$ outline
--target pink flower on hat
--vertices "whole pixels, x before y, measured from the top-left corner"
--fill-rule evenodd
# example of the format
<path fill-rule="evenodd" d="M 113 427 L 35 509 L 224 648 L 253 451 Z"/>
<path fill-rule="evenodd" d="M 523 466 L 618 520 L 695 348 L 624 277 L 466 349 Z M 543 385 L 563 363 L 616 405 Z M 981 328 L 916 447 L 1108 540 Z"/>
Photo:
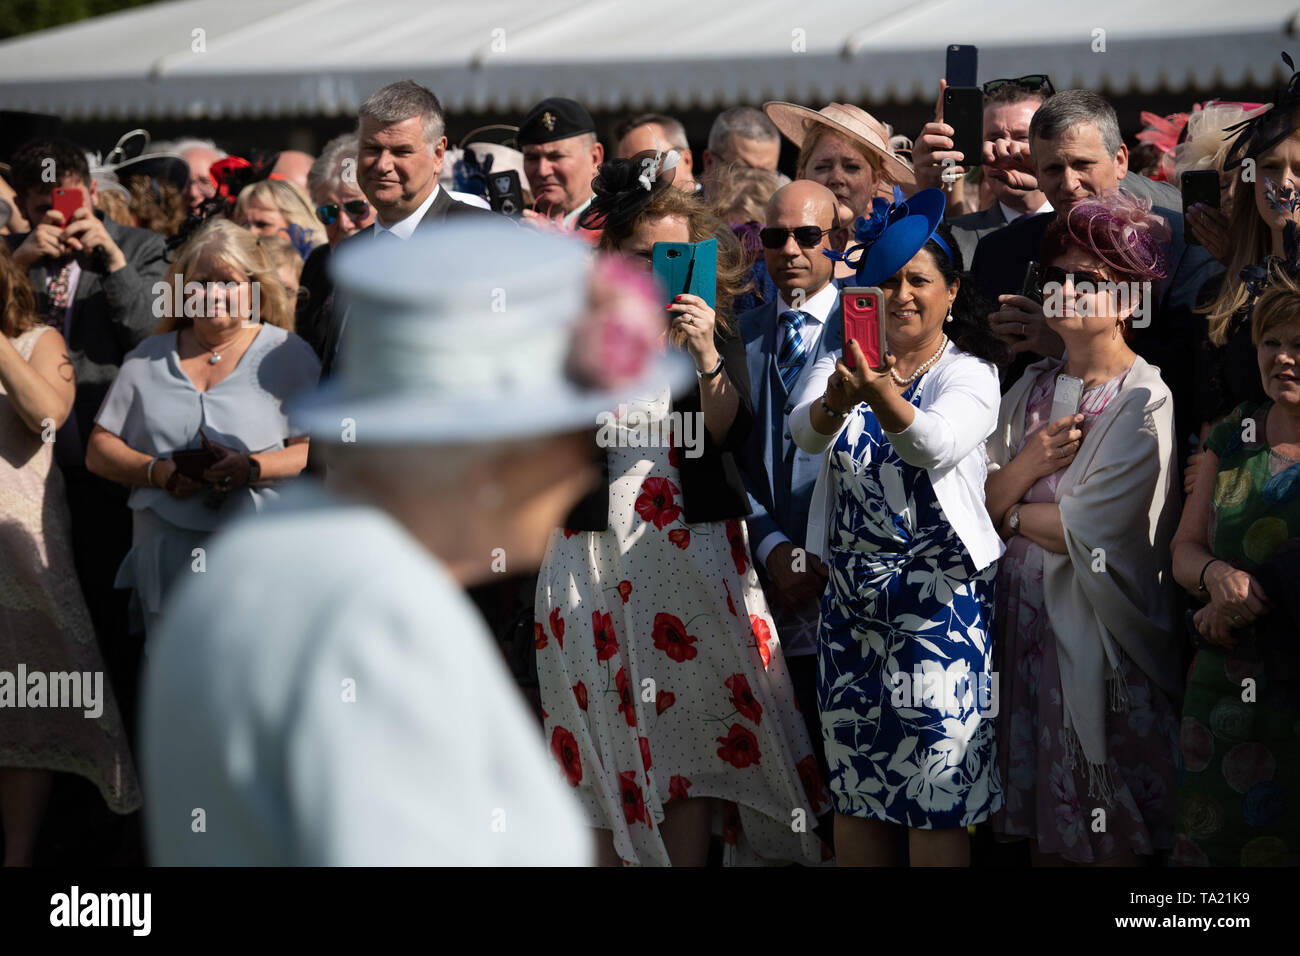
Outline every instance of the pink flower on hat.
<path fill-rule="evenodd" d="M 575 324 L 568 366 L 570 375 L 582 385 L 605 390 L 617 388 L 638 380 L 661 345 L 667 324 L 663 310 L 657 302 L 654 287 L 649 278 L 616 257 L 602 256 L 596 260 L 589 277 L 587 313 Z"/>

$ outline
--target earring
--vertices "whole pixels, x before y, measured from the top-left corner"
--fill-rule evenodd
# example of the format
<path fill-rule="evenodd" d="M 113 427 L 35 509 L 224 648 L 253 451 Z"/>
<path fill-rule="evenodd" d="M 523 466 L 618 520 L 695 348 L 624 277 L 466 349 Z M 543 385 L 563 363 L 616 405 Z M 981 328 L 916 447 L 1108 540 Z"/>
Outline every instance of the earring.
<path fill-rule="evenodd" d="M 950 309 L 945 319 L 945 325 L 952 322 L 955 320 Z"/>

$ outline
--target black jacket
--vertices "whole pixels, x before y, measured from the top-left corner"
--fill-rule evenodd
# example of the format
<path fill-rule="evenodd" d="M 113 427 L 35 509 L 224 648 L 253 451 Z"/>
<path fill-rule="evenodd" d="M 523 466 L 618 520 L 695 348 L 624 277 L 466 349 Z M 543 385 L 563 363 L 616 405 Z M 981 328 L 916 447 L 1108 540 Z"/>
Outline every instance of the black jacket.
<path fill-rule="evenodd" d="M 753 406 L 744 346 L 738 334 L 725 338 L 715 332 L 715 345 L 724 360 L 726 373 L 738 398 L 738 406 L 732 425 L 721 442 L 715 442 L 706 428 L 701 427 L 703 451 L 699 457 L 679 456 L 683 513 L 684 520 L 690 524 L 719 521 L 745 517 L 750 511 L 748 497 L 736 459 L 748 436 L 753 422 Z M 582 531 L 603 531 L 608 529 L 609 494 L 609 476 L 606 458 L 604 483 L 579 503 L 564 524 L 567 529 Z M 702 410 L 698 380 L 686 393 L 673 399 L 672 410 L 685 415 L 698 413 Z"/>
<path fill-rule="evenodd" d="M 337 355 L 340 331 L 344 320 L 343 309 L 334 309 L 332 284 L 327 273 L 328 253 L 323 253 L 317 265 L 320 271 L 312 276 L 311 299 L 319 302 L 319 313 L 311 314 L 312 307 L 308 304 L 304 331 L 311 334 L 302 336 L 315 346 L 314 339 L 320 342 L 318 353 L 322 361 L 321 380 L 325 380 L 332 374 L 334 361 Z M 420 221 L 417 230 L 423 230 L 444 220 L 449 216 L 468 215 L 496 215 L 487 210 L 453 199 L 445 188 L 440 187 L 438 194 Z M 371 226 L 344 240 L 341 244 L 372 240 L 376 233 L 376 224 Z"/>

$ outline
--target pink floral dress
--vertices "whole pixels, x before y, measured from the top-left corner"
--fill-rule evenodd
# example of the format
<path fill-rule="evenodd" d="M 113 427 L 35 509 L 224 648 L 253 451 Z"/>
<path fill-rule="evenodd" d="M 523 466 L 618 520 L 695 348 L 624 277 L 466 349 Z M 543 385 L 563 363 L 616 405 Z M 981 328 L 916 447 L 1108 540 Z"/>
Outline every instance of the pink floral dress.
<path fill-rule="evenodd" d="M 611 478 L 609 524 L 605 532 L 554 531 L 536 591 L 535 643 L 546 739 L 561 771 L 587 810 L 592 826 L 613 831 L 615 849 L 626 864 L 670 865 L 660 831 L 665 805 L 674 800 L 707 797 L 719 800 L 715 826 L 724 834 L 724 864 L 823 862 L 823 845 L 811 828 L 828 801 L 797 704 L 772 619 L 750 558 L 743 520 L 689 525 L 684 521 L 676 446 L 606 448 Z M 634 407 L 662 421 L 669 409 L 668 392 Z"/>
<path fill-rule="evenodd" d="M 1121 653 L 1128 701 L 1122 711 L 1106 710 L 1107 775 L 1112 791 L 1109 798 L 1089 791 L 1089 777 L 1082 759 L 1072 766 L 1065 739 L 1057 637 L 1044 609 L 1043 549 L 1022 535 L 1012 536 L 1000 564 L 996 590 L 995 639 L 1001 695 L 997 732 L 999 761 L 1005 797 L 1005 808 L 991 819 L 994 831 L 1001 840 L 1028 837 L 1037 841 L 1039 851 L 1077 863 L 1099 862 L 1129 852 L 1144 855 L 1171 847 L 1175 803 L 1178 715 L 1164 693 Z M 1049 423 L 1059 365 L 1043 371 L 1031 391 L 1026 410 L 1025 439 L 1011 454 L 1017 454 L 1035 431 Z M 1080 409 L 1085 433 L 1121 388 L 1126 372 L 1083 393 Z M 1054 502 L 1064 469 L 1038 480 L 1025 497 L 1025 503 Z"/>

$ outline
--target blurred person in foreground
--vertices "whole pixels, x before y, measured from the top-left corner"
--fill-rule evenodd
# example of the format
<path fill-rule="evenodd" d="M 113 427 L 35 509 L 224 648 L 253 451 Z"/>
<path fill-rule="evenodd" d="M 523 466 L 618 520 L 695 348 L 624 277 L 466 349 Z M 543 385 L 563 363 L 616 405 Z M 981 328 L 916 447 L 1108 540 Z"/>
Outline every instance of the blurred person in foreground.
<path fill-rule="evenodd" d="M 4 586 L 0 591 L 0 669 L 10 673 L 0 680 L 0 820 L 3 829 L 5 866 L 31 866 L 55 772 L 76 773 L 92 782 L 114 813 L 128 813 L 140 807 L 140 797 L 129 750 L 110 682 L 86 683 L 81 675 L 104 674 L 102 654 L 74 569 L 69 513 L 63 494 L 63 476 L 54 462 L 52 442 L 41 438 L 70 415 L 76 386 L 60 331 L 38 322 L 30 285 L 8 250 L 0 248 L 0 486 L 3 490 L 3 521 L 0 525 L 0 554 L 4 554 Z M 28 681 L 36 674 L 74 674 L 80 705 L 31 706 L 34 688 Z M 13 670 L 25 665 L 29 679 L 14 682 Z"/>
<path fill-rule="evenodd" d="M 549 533 L 599 477 L 590 457 L 591 431 L 599 413 L 626 400 L 661 370 L 653 358 L 657 333 L 622 352 L 620 366 L 590 360 L 592 346 L 648 313 L 661 326 L 657 308 L 589 259 L 585 245 L 489 219 L 453 223 L 388 250 L 374 244 L 346 245 L 333 265 L 339 287 L 368 317 L 344 343 L 344 375 L 302 401 L 297 417 L 330 464 L 325 487 L 305 479 L 257 519 L 238 522 L 211 545 L 208 574 L 192 576 L 178 592 L 150 655 L 143 746 L 150 849 L 160 864 L 373 865 L 582 865 L 592 861 L 591 837 L 486 628 L 462 590 L 490 580 L 503 557 L 512 572 L 539 566 Z M 207 833 L 192 832 L 191 812 L 205 808 Z M 502 288 L 512 307 L 493 311 L 493 292 Z"/>
<path fill-rule="evenodd" d="M 1167 269 L 1167 225 L 1144 202 L 1119 193 L 1078 202 L 1066 218 L 1050 224 L 1042 249 L 1048 322 L 1066 344 L 1066 358 L 1046 358 L 1030 366 L 1003 399 L 997 428 L 988 445 L 987 508 L 1008 544 L 999 569 L 994 643 L 1002 682 L 997 734 L 1006 808 L 991 821 L 996 834 L 1007 840 L 1030 838 L 1033 864 L 1133 865 L 1172 846 L 1177 710 L 1182 684 L 1175 597 L 1168 556 L 1178 505 L 1173 398 L 1158 372 L 1127 345 L 1128 327 L 1139 305 L 1103 285 L 1158 280 Z M 1058 417 L 1051 412 L 1062 375 L 1083 381 L 1077 410 Z M 1094 827 L 1097 809 L 1103 811 L 1106 827 Z"/>
<path fill-rule="evenodd" d="M 307 438 L 289 426 L 285 404 L 289 399 L 316 384 L 320 365 L 306 343 L 292 332 L 293 314 L 286 292 L 266 254 L 251 233 L 220 217 L 203 225 L 181 249 L 163 293 L 164 317 L 156 332 L 129 353 L 99 412 L 87 446 L 86 466 L 97 475 L 130 488 L 132 547 L 118 571 L 116 586 L 134 589 L 144 616 L 146 636 L 154 630 L 165 597 L 178 579 L 203 570 L 193 551 L 242 504 L 263 505 L 277 495 L 274 484 L 296 476 L 306 464 Z M 206 461 L 191 460 L 206 451 Z"/>
<path fill-rule="evenodd" d="M 683 293 L 648 316 L 649 323 L 630 334 L 667 335 L 672 354 L 689 354 L 696 375 L 659 376 L 603 420 L 597 441 L 605 461 L 606 481 L 555 530 L 536 590 L 537 666 L 546 725 L 557 759 L 598 834 L 601 865 L 703 866 L 708 860 L 712 820 L 722 821 L 724 865 L 794 861 L 815 865 L 821 861 L 821 843 L 812 831 L 821 783 L 764 595 L 752 566 L 743 522 L 750 504 L 735 460 L 753 423 L 745 354 L 727 307 L 745 271 L 738 241 L 701 201 L 676 189 L 651 154 L 603 163 L 584 227 L 601 229 L 601 248 L 630 258 L 622 267 L 658 293 L 649 275 L 655 243 L 717 241 L 716 312 L 703 296 Z M 602 342 L 592 330 L 585 344 L 593 361 L 618 362 L 617 341 Z"/>
<path fill-rule="evenodd" d="M 1173 543 L 1173 570 L 1178 583 L 1206 604 L 1191 616 L 1196 653 L 1189 671 L 1181 727 L 1182 774 L 1178 791 L 1177 835 L 1172 862 L 1187 866 L 1300 866 L 1300 739 L 1295 731 L 1300 725 L 1300 517 L 1300 267 L 1275 260 L 1269 263 L 1270 283 L 1254 305 L 1250 323 L 1264 399 L 1244 401 L 1211 431 Z"/>

